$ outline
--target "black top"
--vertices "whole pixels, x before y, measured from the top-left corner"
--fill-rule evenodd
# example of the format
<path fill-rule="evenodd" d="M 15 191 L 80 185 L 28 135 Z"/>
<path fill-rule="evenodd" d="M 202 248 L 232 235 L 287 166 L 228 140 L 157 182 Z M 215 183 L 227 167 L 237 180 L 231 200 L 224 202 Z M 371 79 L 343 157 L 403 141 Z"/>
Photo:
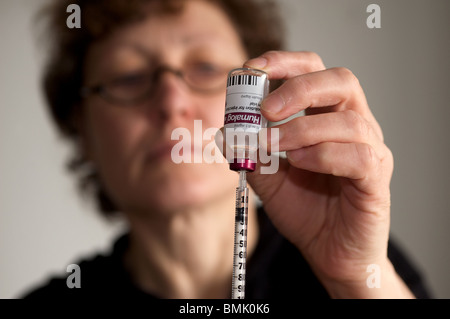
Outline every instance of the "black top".
<path fill-rule="evenodd" d="M 281 236 L 271 223 L 261 209 L 259 213 L 260 238 L 255 251 L 247 263 L 246 282 L 246 299 L 274 298 L 329 298 L 328 294 L 320 283 L 299 251 L 288 241 Z M 88 260 L 82 260 L 77 263 L 80 267 L 81 288 L 68 288 L 66 281 L 71 274 L 67 273 L 51 279 L 44 285 L 27 293 L 23 298 L 119 298 L 142 299 L 153 299 L 158 297 L 142 291 L 132 280 L 123 263 L 123 258 L 128 245 L 128 235 L 124 234 L 116 241 L 110 254 L 106 255 L 98 255 Z M 430 298 L 429 294 L 418 272 L 411 263 L 390 240 L 388 248 L 388 255 L 396 270 L 417 298 Z"/>

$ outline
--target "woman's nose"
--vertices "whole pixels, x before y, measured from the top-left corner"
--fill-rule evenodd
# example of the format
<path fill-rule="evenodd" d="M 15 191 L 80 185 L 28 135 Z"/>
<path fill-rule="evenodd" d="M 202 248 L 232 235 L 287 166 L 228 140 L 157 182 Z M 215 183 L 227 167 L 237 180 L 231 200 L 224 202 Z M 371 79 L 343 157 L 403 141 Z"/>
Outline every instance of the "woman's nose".
<path fill-rule="evenodd" d="M 154 79 L 154 88 L 152 102 L 152 107 L 156 108 L 161 117 L 165 119 L 173 117 L 185 117 L 192 113 L 192 106 L 189 89 L 182 79 L 181 72 L 168 67 L 164 67 L 157 73 Z"/>

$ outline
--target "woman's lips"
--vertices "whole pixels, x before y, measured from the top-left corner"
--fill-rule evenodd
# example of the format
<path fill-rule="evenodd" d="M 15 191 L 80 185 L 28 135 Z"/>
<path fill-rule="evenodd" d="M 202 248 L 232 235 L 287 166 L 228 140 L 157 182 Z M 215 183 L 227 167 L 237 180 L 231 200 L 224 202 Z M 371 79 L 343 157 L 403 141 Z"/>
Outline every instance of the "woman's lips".
<path fill-rule="evenodd" d="M 148 157 L 148 161 L 152 162 L 164 159 L 171 156 L 171 154 L 173 147 L 177 144 L 175 143 L 166 143 L 153 147 L 152 149 L 149 153 Z"/>
<path fill-rule="evenodd" d="M 155 162 L 163 160 L 170 158 L 170 161 L 175 162 L 180 162 L 172 160 L 172 149 L 179 143 L 179 141 L 175 143 L 166 143 L 158 145 L 152 148 L 152 149 L 149 153 L 147 158 L 148 162 Z M 197 154 L 202 157 L 203 153 L 203 145 L 199 148 L 192 145 L 178 145 L 174 155 L 178 157 L 185 157 L 184 151 L 190 148 L 190 161 L 187 161 L 193 163 L 194 155 Z"/>

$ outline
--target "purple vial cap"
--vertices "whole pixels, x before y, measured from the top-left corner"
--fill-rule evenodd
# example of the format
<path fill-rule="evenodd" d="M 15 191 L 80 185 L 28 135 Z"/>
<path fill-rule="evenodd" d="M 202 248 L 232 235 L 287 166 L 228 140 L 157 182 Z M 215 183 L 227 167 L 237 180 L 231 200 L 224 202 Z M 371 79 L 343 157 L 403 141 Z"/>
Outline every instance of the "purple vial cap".
<path fill-rule="evenodd" d="M 236 158 L 232 161 L 234 162 L 230 162 L 230 169 L 236 171 L 244 170 L 249 171 L 254 171 L 256 167 L 256 162 L 253 161 L 249 159 L 236 159 Z"/>

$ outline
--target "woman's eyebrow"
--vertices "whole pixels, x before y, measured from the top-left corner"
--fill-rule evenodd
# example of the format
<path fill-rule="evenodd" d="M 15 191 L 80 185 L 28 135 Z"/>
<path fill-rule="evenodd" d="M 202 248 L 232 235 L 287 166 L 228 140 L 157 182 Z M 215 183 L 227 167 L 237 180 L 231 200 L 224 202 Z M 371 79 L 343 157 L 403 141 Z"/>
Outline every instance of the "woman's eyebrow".
<path fill-rule="evenodd" d="M 120 50 L 129 50 L 143 57 L 149 61 L 156 61 L 158 54 L 152 50 L 151 46 L 146 45 L 142 43 L 130 41 L 122 41 L 112 44 Z M 221 43 L 223 42 L 216 38 L 213 34 L 204 32 L 206 33 L 189 34 L 180 38 L 179 42 L 182 46 L 191 47 L 203 46 L 205 44 L 214 43 L 215 46 L 220 45 L 222 47 Z"/>
<path fill-rule="evenodd" d="M 138 43 L 131 43 L 127 42 L 122 44 L 124 47 L 129 48 L 146 58 L 149 59 L 150 59 L 154 58 L 154 54 L 152 54 L 151 50 L 148 48 Z"/>

